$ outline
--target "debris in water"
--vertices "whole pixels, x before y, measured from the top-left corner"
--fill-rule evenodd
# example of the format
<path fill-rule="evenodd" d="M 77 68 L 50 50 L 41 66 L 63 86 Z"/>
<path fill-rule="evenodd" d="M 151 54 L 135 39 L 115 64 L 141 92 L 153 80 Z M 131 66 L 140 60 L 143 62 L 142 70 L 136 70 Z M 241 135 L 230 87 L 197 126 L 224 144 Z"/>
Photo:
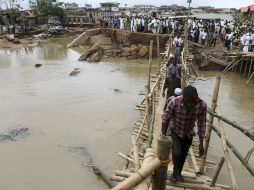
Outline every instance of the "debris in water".
<path fill-rule="evenodd" d="M 120 68 L 116 68 L 118 69 L 111 70 L 110 72 L 114 72 L 120 70 Z"/>
<path fill-rule="evenodd" d="M 75 68 L 74 70 L 70 72 L 69 76 L 75 76 L 80 73 L 80 72 L 79 68 Z"/>
<path fill-rule="evenodd" d="M 35 67 L 38 68 L 42 66 L 42 64 L 35 64 Z"/>
<path fill-rule="evenodd" d="M 114 89 L 114 92 L 118 93 L 122 93 L 123 92 L 119 89 Z"/>
<path fill-rule="evenodd" d="M 29 134 L 29 129 L 27 128 L 16 128 L 18 129 L 14 129 L 5 134 L 6 133 L 1 133 L 0 136 L 0 142 L 16 141 L 20 139 L 22 139 L 28 136 L 29 136 L 30 132 Z"/>

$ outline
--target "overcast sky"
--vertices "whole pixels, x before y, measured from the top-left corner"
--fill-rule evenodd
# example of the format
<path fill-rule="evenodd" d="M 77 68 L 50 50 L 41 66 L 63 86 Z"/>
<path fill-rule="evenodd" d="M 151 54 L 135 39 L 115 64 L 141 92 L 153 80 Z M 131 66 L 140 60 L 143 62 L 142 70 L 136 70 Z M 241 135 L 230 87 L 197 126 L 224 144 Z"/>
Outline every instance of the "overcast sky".
<path fill-rule="evenodd" d="M 135 4 L 150 4 L 158 6 L 161 5 L 168 5 L 175 4 L 187 6 L 187 0 L 64 0 L 64 2 L 75 2 L 81 5 L 82 6 L 86 3 L 94 5 L 92 6 L 94 7 L 98 7 L 100 2 L 117 2 L 121 3 L 121 6 L 124 6 L 126 4 L 129 6 L 131 6 Z M 192 0 L 192 5 L 193 7 L 200 6 L 213 6 L 219 8 L 239 8 L 243 6 L 247 6 L 251 4 L 254 4 L 254 0 Z"/>
<path fill-rule="evenodd" d="M 74 2 L 78 3 L 81 7 L 85 4 L 92 4 L 93 8 L 98 7 L 100 2 L 116 2 L 120 3 L 120 7 L 124 7 L 126 3 L 128 6 L 132 6 L 136 4 L 149 4 L 157 6 L 164 5 L 178 4 L 179 5 L 188 6 L 187 1 L 188 0 L 59 0 L 57 1 L 64 2 Z M 192 0 L 192 4 L 191 5 L 192 7 L 203 6 L 212 6 L 218 8 L 236 8 L 238 9 L 243 6 L 247 6 L 251 4 L 254 4 L 254 0 Z M 22 7 L 27 8 L 28 8 L 28 0 L 18 0 L 18 2 L 21 2 Z M 3 4 L 1 4 L 1 1 L 7 1 L 5 0 L 0 0 L 0 6 L 2 5 L 3 7 Z"/>

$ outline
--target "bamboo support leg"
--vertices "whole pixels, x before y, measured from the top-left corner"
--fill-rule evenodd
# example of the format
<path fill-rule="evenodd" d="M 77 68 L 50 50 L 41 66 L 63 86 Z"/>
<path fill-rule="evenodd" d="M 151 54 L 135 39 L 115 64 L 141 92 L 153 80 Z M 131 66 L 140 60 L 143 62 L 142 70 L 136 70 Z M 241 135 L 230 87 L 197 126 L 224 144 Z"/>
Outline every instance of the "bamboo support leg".
<path fill-rule="evenodd" d="M 204 171 L 208 149 L 210 141 L 211 132 L 212 130 L 212 126 L 214 118 L 212 115 L 209 115 L 207 129 L 205 141 L 204 153 L 200 168 L 200 173 L 204 173 Z M 216 112 L 215 111 L 217 105 L 217 102 L 219 91 L 220 86 L 221 78 L 220 76 L 217 76 L 214 90 L 213 95 L 211 108 L 212 112 Z"/>
<path fill-rule="evenodd" d="M 220 119 L 218 119 L 220 131 L 221 133 L 221 139 L 224 152 L 225 159 L 227 164 L 230 177 L 232 185 L 232 189 L 234 190 L 238 190 L 239 189 L 237 183 L 236 184 L 236 179 L 234 171 L 232 165 L 229 152 L 226 141 L 224 128 L 223 123 Z M 218 111 L 219 116 L 220 115 L 220 111 Z"/>
<path fill-rule="evenodd" d="M 245 65 L 244 76 L 245 78 L 247 70 L 248 64 L 248 62 L 245 63 Z"/>
<path fill-rule="evenodd" d="M 222 157 L 219 163 L 215 173 L 212 179 L 212 181 L 210 185 L 212 187 L 214 187 L 217 180 L 220 172 L 224 163 L 225 159 L 226 158 Z"/>
<path fill-rule="evenodd" d="M 239 70 L 241 76 L 243 65 L 243 61 L 240 66 L 240 72 Z M 245 68 L 246 70 L 246 65 L 248 64 L 245 64 Z"/>
<path fill-rule="evenodd" d="M 248 77 L 250 77 L 252 69 L 253 61 L 253 57 L 251 57 L 251 61 L 249 69 Z"/>
<path fill-rule="evenodd" d="M 246 87 L 254 75 L 254 71 L 246 83 L 245 85 Z"/>

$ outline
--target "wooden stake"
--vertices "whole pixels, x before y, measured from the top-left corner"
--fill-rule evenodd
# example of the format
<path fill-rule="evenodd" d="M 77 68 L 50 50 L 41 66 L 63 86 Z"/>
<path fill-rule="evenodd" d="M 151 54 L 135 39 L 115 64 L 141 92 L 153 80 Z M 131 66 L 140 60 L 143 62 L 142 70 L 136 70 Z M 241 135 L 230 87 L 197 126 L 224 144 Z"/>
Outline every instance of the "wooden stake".
<path fill-rule="evenodd" d="M 212 181 L 210 185 L 212 187 L 214 187 L 217 180 L 220 172 L 224 163 L 225 159 L 223 156 L 222 158 L 221 158 L 215 173 L 212 179 Z"/>
<path fill-rule="evenodd" d="M 157 154 L 159 159 L 164 162 L 155 172 L 154 175 L 153 190 L 164 190 L 166 187 L 167 173 L 169 161 L 169 157 L 170 151 L 172 147 L 172 143 L 170 138 L 165 136 L 161 136 L 158 138 L 157 145 Z"/>
<path fill-rule="evenodd" d="M 214 117 L 211 115 L 209 115 L 207 129 L 205 141 L 204 153 L 200 168 L 200 173 L 204 174 L 204 169 L 206 161 L 206 159 L 208 151 L 209 143 L 210 143 L 210 139 L 212 128 L 213 121 Z M 215 111 L 217 105 L 217 102 L 219 91 L 221 79 L 221 76 L 217 76 L 216 79 L 215 86 L 214 88 L 212 101 L 211 110 L 212 112 L 216 112 Z"/>
<path fill-rule="evenodd" d="M 221 138 L 224 154 L 225 158 L 228 168 L 228 170 L 229 172 L 232 185 L 232 189 L 234 190 L 238 190 L 239 189 L 237 183 L 236 184 L 236 179 L 234 171 L 232 165 L 229 152 L 226 141 L 224 128 L 223 123 L 220 119 L 218 119 L 220 131 L 221 133 Z M 220 115 L 220 111 L 218 107 L 218 115 Z"/>

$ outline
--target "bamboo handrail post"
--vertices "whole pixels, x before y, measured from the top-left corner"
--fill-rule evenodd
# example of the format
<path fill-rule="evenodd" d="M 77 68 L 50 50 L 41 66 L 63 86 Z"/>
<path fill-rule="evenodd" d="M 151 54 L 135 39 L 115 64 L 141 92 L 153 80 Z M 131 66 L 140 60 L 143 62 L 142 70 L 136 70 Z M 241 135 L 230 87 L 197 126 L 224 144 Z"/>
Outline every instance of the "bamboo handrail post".
<path fill-rule="evenodd" d="M 150 43 L 149 57 L 149 61 L 148 76 L 148 89 L 150 93 L 150 85 L 151 75 L 151 71 L 152 57 L 153 42 L 153 40 L 151 40 Z"/>
<path fill-rule="evenodd" d="M 213 187 L 214 187 L 216 182 L 217 182 L 218 177 L 224 163 L 225 159 L 223 156 L 222 158 L 221 158 L 216 170 L 211 182 L 210 186 Z"/>
<path fill-rule="evenodd" d="M 200 167 L 200 173 L 204 174 L 204 169 L 206 161 L 207 153 L 208 153 L 208 149 L 210 141 L 211 132 L 212 130 L 212 126 L 214 118 L 212 115 L 209 115 L 207 129 L 205 141 L 204 153 Z M 215 85 L 213 93 L 212 103 L 211 108 L 212 112 L 215 112 L 216 106 L 217 106 L 217 102 L 219 91 L 221 79 L 221 76 L 217 76 L 216 79 Z"/>
<path fill-rule="evenodd" d="M 150 114 L 149 107 L 149 101 L 150 103 L 149 98 L 149 86 L 147 85 L 145 85 L 145 100 L 146 110 L 145 114 L 147 118 L 147 125 L 149 131 Z"/>
<path fill-rule="evenodd" d="M 155 171 L 154 176 L 153 190 L 165 190 L 166 187 L 167 173 L 168 168 L 170 151 L 172 147 L 172 143 L 170 138 L 165 136 L 161 136 L 158 138 L 157 145 L 157 153 L 158 157 L 162 162 L 163 164 Z"/>
<path fill-rule="evenodd" d="M 227 164 L 230 177 L 231 182 L 232 184 L 232 188 L 233 190 L 237 190 L 239 189 L 237 183 L 236 184 L 236 179 L 235 175 L 231 161 L 229 152 L 226 141 L 225 133 L 223 123 L 220 119 L 218 119 L 221 136 L 221 139 L 224 153 L 225 159 Z M 218 107 L 218 113 L 220 116 L 220 111 Z"/>

